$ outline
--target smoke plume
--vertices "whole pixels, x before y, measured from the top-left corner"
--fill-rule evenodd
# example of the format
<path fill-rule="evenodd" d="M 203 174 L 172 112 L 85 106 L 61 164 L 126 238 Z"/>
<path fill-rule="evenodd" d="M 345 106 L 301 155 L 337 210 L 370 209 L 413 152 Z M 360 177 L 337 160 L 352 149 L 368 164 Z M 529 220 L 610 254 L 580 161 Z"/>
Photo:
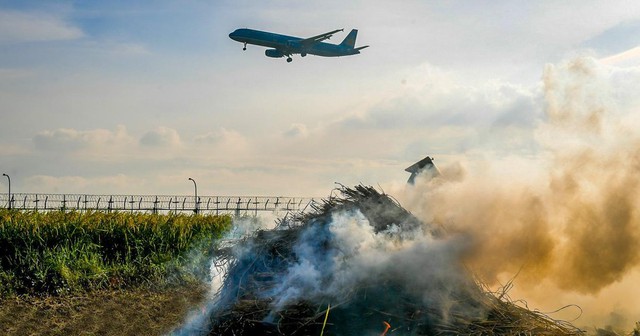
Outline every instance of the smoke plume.
<path fill-rule="evenodd" d="M 380 326 L 362 317 L 366 315 L 360 306 L 384 307 L 389 316 L 403 316 L 402 306 L 417 298 L 426 306 L 440 311 L 428 316 L 444 324 L 450 316 L 462 316 L 465 320 L 482 319 L 488 313 L 479 305 L 465 305 L 474 294 L 475 281 L 468 276 L 467 267 L 487 284 L 498 287 L 515 278 L 516 288 L 510 292 L 511 297 L 528 300 L 530 307 L 548 311 L 570 304 L 578 304 L 584 312 L 578 324 L 583 326 L 606 325 L 630 330 L 640 314 L 636 301 L 640 294 L 637 284 L 640 279 L 640 215 L 637 210 L 640 160 L 640 135 L 633 131 L 640 123 L 631 104 L 619 102 L 625 97 L 625 81 L 615 69 L 607 68 L 588 58 L 580 58 L 565 64 L 545 67 L 543 83 L 546 118 L 535 129 L 535 137 L 542 151 L 535 157 L 511 157 L 487 162 L 463 161 L 440 167 L 441 174 L 436 177 L 419 176 L 414 186 L 407 186 L 393 192 L 404 206 L 421 219 L 407 224 L 398 213 L 385 214 L 386 209 L 398 209 L 367 201 L 355 209 L 331 210 L 329 215 L 286 230 L 261 231 L 243 244 L 231 248 L 234 268 L 220 269 L 214 260 L 211 273 L 212 299 L 201 313 L 176 334 L 207 330 L 207 323 L 224 324 L 223 317 L 234 318 L 229 306 L 251 301 L 256 310 L 246 313 L 266 325 L 274 323 L 283 310 L 300 308 L 299 302 L 346 304 L 330 313 L 335 327 L 345 325 L 362 334 L 379 334 Z M 367 211 L 390 220 L 391 224 L 377 225 Z M 580 310 L 563 310 L 557 318 L 576 318 Z M 359 299 L 346 303 L 357 293 Z M 247 320 L 241 313 L 239 321 Z"/>
<path fill-rule="evenodd" d="M 309 226 L 302 234 L 294 248 L 298 261 L 287 268 L 282 278 L 277 281 L 279 285 L 265 295 L 276 298 L 273 310 L 278 311 L 287 305 L 305 300 L 315 302 L 320 301 L 339 302 L 350 296 L 352 292 L 363 286 L 371 286 L 390 281 L 396 282 L 414 295 L 432 303 L 432 307 L 449 307 L 452 303 L 444 302 L 454 289 L 465 288 L 468 284 L 457 257 L 466 244 L 458 237 L 443 239 L 435 239 L 431 234 L 423 232 L 423 227 L 417 226 L 410 231 L 400 230 L 397 224 L 377 233 L 364 215 L 357 211 L 341 212 L 333 214 L 329 226 Z"/>
<path fill-rule="evenodd" d="M 608 68 L 589 58 L 579 58 L 558 66 L 548 65 L 544 70 L 543 83 L 546 118 L 536 127 L 535 138 L 543 150 L 534 158 L 510 158 L 481 163 L 459 162 L 441 168 L 442 176 L 433 179 L 419 178 L 415 186 L 397 193 L 401 203 L 425 221 L 432 221 L 444 225 L 448 231 L 464 233 L 469 236 L 469 247 L 464 256 L 465 261 L 487 284 L 498 285 L 517 275 L 515 295 L 536 304 L 561 306 L 571 303 L 581 304 L 585 316 L 579 321 L 588 325 L 614 324 L 629 329 L 640 316 L 637 301 L 640 291 L 628 284 L 638 280 L 638 265 L 640 261 L 640 222 L 639 203 L 640 133 L 636 132 L 638 124 L 637 109 L 624 100 L 631 81 L 618 69 Z M 629 76 L 639 76 L 632 72 Z"/>
<path fill-rule="evenodd" d="M 380 335 L 382 321 L 387 320 L 406 335 L 429 335 L 445 329 L 466 328 L 474 321 L 485 321 L 492 313 L 512 317 L 513 311 L 496 313 L 497 307 L 509 307 L 491 300 L 480 288 L 461 262 L 469 243 L 464 234 L 448 234 L 429 223 L 422 223 L 388 196 L 379 193 L 371 187 L 359 186 L 354 189 L 341 188 L 342 197 L 329 199 L 309 213 L 295 215 L 281 221 L 277 229 L 258 231 L 246 239 L 224 250 L 219 250 L 219 260 L 229 266 L 212 312 L 210 334 L 222 335 L 281 334 L 316 334 L 320 332 L 316 319 L 318 312 L 331 304 L 331 325 L 326 328 L 331 335 Z"/>
<path fill-rule="evenodd" d="M 196 307 L 187 313 L 182 324 L 175 329 L 170 331 L 168 335 L 177 336 L 202 335 L 207 334 L 210 323 L 210 315 L 219 303 L 219 293 L 223 286 L 228 265 L 220 263 L 215 257 L 210 263 L 208 275 L 200 280 L 208 285 L 208 291 L 206 300 L 200 306 Z M 220 245 L 233 244 L 237 241 L 249 235 L 257 230 L 273 228 L 274 222 L 272 216 L 265 216 L 261 218 L 244 216 L 246 217 L 233 217 L 233 229 L 217 242 L 209 242 L 207 243 Z M 200 256 L 191 256 L 190 259 L 196 259 Z"/>

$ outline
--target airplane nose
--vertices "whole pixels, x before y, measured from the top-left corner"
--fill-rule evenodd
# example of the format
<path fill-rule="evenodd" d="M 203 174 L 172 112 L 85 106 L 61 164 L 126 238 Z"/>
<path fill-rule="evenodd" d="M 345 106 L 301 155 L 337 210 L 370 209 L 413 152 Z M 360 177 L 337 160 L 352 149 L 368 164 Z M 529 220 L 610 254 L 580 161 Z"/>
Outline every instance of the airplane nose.
<path fill-rule="evenodd" d="M 237 37 L 238 35 L 236 31 L 233 32 L 229 34 L 229 38 L 230 38 L 237 41 Z"/>

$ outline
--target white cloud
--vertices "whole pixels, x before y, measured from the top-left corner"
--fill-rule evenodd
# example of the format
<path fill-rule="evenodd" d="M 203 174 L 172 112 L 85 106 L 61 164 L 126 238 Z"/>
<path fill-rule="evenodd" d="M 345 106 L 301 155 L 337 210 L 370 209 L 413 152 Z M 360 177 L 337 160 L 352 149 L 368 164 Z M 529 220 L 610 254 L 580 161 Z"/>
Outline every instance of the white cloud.
<path fill-rule="evenodd" d="M 167 148 L 177 147 L 181 145 L 181 140 L 179 135 L 177 131 L 171 128 L 161 126 L 153 130 L 148 132 L 143 135 L 140 140 L 140 144 L 146 146 L 152 147 Z"/>
<path fill-rule="evenodd" d="M 620 66 L 636 66 L 640 65 L 640 46 L 635 47 L 619 53 L 602 58 L 599 60 L 604 64 Z"/>
<path fill-rule="evenodd" d="M 0 44 L 7 43 L 14 43 L 44 41 L 67 40 L 82 38 L 84 35 L 81 29 L 65 21 L 64 18 L 47 13 L 31 13 L 15 11 L 0 11 Z"/>
<path fill-rule="evenodd" d="M 245 157 L 253 151 L 249 139 L 238 131 L 221 127 L 216 130 L 199 135 L 194 138 L 194 141 L 197 147 L 193 148 L 197 152 L 191 153 L 195 156 L 199 156 L 202 151 L 214 150 L 217 155 L 216 161 L 224 160 L 228 162 L 232 158 L 238 161 L 240 156 Z M 222 157 L 226 155 L 226 159 Z"/>
<path fill-rule="evenodd" d="M 426 128 L 430 129 L 449 126 L 488 127 L 495 125 L 532 128 L 536 119 L 541 116 L 540 106 L 535 105 L 538 93 L 533 89 L 501 81 L 490 81 L 473 86 L 456 80 L 453 76 L 436 71 L 437 75 L 433 75 L 433 69 L 421 66 L 415 69 L 411 87 L 382 98 L 362 111 L 355 111 L 338 122 L 339 126 L 346 129 L 411 129 Z"/>
<path fill-rule="evenodd" d="M 293 123 L 289 128 L 289 129 L 282 134 L 286 137 L 295 138 L 305 138 L 309 136 L 309 131 L 306 125 L 305 124 L 297 123 Z"/>
<path fill-rule="evenodd" d="M 245 137 L 237 131 L 221 127 L 214 131 L 207 132 L 207 133 L 196 136 L 194 140 L 196 143 L 207 144 L 226 144 L 241 143 L 245 143 L 246 141 Z"/>
<path fill-rule="evenodd" d="M 70 128 L 61 128 L 53 130 L 46 130 L 39 133 L 32 139 L 37 150 L 45 151 L 64 152 L 71 152 L 86 149 L 91 149 L 113 147 L 120 147 L 128 144 L 131 140 L 124 126 L 119 125 L 114 132 L 106 129 L 99 129 L 83 131 Z"/>
<path fill-rule="evenodd" d="M 79 131 L 72 129 L 67 129 L 64 128 L 51 131 L 43 131 L 36 135 L 33 139 L 36 149 L 45 151 L 49 150 L 60 151 L 73 151 L 85 147 L 88 143 L 89 138 L 95 133 L 90 131 L 86 132 Z M 99 130 L 96 132 L 100 133 L 104 130 Z"/>

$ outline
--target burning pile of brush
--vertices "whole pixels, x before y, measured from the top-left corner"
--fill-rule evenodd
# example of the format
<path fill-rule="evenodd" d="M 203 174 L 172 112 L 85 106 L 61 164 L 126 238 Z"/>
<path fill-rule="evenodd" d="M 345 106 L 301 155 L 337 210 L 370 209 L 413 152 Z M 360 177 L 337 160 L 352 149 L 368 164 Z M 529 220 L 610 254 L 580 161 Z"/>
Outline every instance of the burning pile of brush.
<path fill-rule="evenodd" d="M 390 197 L 370 187 L 358 186 L 353 189 L 342 187 L 340 197 L 331 198 L 314 207 L 313 211 L 282 219 L 275 230 L 260 231 L 236 244 L 220 248 L 212 270 L 221 274 L 223 279 L 210 314 L 209 335 L 440 335 L 581 335 L 582 331 L 565 322 L 558 321 L 510 302 L 505 292 L 496 293 L 486 290 L 462 264 L 460 256 L 465 250 L 465 238 L 448 234 L 439 227 L 421 222 Z"/>

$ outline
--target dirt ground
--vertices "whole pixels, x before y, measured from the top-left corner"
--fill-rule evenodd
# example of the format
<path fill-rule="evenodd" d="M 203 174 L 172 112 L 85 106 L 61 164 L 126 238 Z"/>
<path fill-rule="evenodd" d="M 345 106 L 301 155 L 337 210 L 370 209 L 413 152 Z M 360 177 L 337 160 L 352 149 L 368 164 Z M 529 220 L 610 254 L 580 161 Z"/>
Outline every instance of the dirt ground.
<path fill-rule="evenodd" d="M 13 298 L 0 301 L 0 335 L 163 335 L 178 326 L 189 310 L 197 307 L 205 300 L 206 291 L 204 287 L 192 285 L 178 288 L 158 290 L 146 290 L 140 289 L 116 291 L 102 291 L 76 296 L 37 298 Z"/>

